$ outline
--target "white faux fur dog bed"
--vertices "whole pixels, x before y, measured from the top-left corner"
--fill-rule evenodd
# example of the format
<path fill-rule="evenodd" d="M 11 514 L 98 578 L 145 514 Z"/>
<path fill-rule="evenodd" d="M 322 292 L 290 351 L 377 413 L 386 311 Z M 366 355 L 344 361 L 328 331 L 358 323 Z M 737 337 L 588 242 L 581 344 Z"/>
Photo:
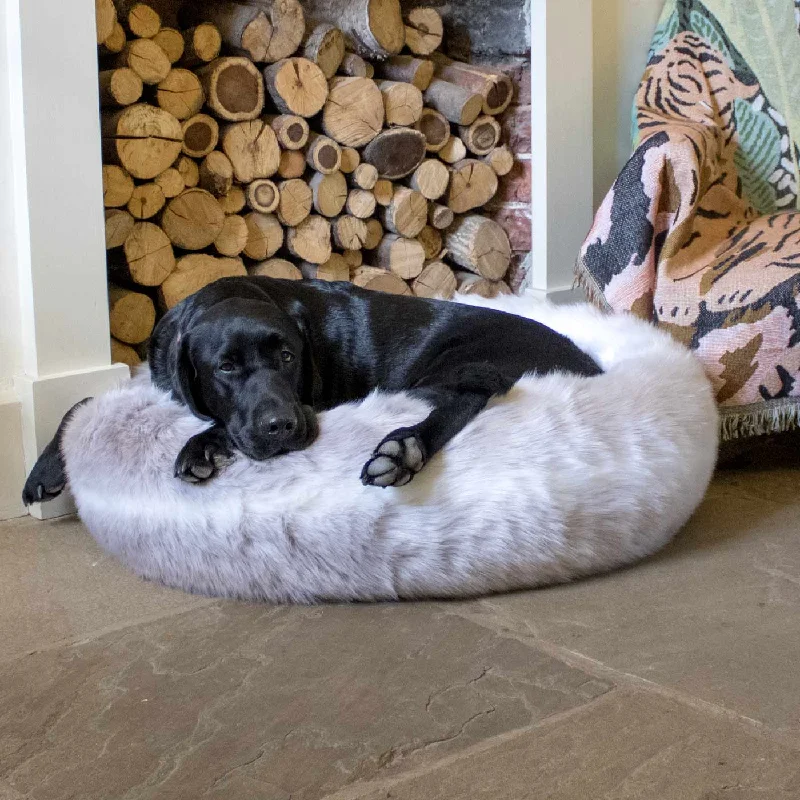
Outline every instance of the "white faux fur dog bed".
<path fill-rule="evenodd" d="M 567 335 L 599 361 L 606 374 L 590 379 L 565 374 L 524 378 L 507 397 L 494 401 L 404 489 L 369 489 L 358 480 L 362 465 L 388 431 L 417 422 L 427 414 L 423 403 L 402 395 L 380 395 L 321 414 L 319 439 L 308 449 L 256 464 L 241 457 L 209 485 L 189 485 L 171 477 L 176 453 L 205 424 L 149 384 L 147 374 L 77 410 L 62 443 L 70 483 L 82 519 L 97 541 L 135 572 L 154 581 L 200 593 L 287 602 L 467 596 L 558 582 L 627 565 L 661 548 L 686 522 L 706 492 L 716 459 L 718 419 L 710 387 L 697 360 L 665 334 L 633 318 L 605 316 L 587 306 L 556 307 L 526 298 L 504 298 L 492 302 L 461 299 L 532 317 Z"/>

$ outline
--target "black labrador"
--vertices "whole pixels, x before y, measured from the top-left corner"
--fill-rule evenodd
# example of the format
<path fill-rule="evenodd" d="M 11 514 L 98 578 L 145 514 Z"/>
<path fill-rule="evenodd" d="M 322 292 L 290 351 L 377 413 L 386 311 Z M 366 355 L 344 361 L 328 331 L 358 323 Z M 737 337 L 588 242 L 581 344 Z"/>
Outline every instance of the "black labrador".
<path fill-rule="evenodd" d="M 365 291 L 346 283 L 283 280 L 257 277 L 219 279 L 170 310 L 159 322 L 150 341 L 149 360 L 153 382 L 213 426 L 189 440 L 176 459 L 175 476 L 192 483 L 211 479 L 238 451 L 257 461 L 309 446 L 317 434 L 316 412 L 365 397 L 372 391 L 407 392 L 426 401 L 433 410 L 417 425 L 388 432 L 364 467 L 360 479 L 369 486 L 403 486 L 496 395 L 504 395 L 523 374 L 561 372 L 593 377 L 601 372 L 596 362 L 567 338 L 537 322 L 506 313 L 459 304 Z M 54 473 L 44 484 L 36 477 L 38 462 L 26 486 L 26 502 L 35 500 L 54 483 Z"/>

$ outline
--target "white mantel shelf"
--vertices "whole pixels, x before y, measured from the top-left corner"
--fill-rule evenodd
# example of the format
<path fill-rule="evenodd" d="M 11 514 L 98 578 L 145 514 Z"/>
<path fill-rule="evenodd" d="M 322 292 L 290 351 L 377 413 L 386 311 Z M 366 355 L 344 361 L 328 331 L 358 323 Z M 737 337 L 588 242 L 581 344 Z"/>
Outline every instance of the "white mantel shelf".
<path fill-rule="evenodd" d="M 4 160 L 0 190 L 1 210 L 7 236 L 0 258 L 0 441 L 7 445 L 0 463 L 0 519 L 25 514 L 19 498 L 23 476 L 52 435 L 65 411 L 81 398 L 101 392 L 127 378 L 127 366 L 110 364 L 107 292 L 103 221 L 94 7 L 88 0 L 2 0 L 0 52 L 6 81 L 0 92 L 3 115 L 0 121 L 0 156 Z M 555 299 L 571 298 L 573 263 L 581 241 L 590 225 L 592 209 L 592 4 L 587 0 L 531 0 L 532 106 L 533 250 L 527 288 Z M 37 517 L 62 515 L 71 509 L 68 500 L 32 509 Z"/>

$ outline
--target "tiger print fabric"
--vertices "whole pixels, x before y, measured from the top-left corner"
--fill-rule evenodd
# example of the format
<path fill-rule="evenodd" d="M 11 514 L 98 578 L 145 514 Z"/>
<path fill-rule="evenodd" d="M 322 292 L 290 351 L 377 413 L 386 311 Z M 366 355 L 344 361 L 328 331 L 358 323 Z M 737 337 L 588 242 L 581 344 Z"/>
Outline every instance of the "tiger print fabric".
<path fill-rule="evenodd" d="M 769 26 L 764 39 L 775 41 L 776 31 L 797 40 L 773 53 L 773 61 L 800 55 L 800 0 L 749 0 L 743 5 L 720 0 L 669 0 L 656 31 L 648 65 L 635 100 L 634 132 L 635 150 L 599 210 L 578 262 L 578 280 L 597 302 L 616 311 L 626 311 L 650 319 L 697 352 L 707 370 L 723 412 L 723 438 L 729 438 L 790 429 L 800 422 L 800 213 L 798 209 L 798 149 L 796 125 L 783 117 L 779 79 L 768 71 L 753 25 Z M 756 12 L 750 20 L 720 20 L 727 8 L 738 6 Z M 750 38 L 740 47 L 723 23 Z M 757 53 L 759 75 L 742 52 Z"/>

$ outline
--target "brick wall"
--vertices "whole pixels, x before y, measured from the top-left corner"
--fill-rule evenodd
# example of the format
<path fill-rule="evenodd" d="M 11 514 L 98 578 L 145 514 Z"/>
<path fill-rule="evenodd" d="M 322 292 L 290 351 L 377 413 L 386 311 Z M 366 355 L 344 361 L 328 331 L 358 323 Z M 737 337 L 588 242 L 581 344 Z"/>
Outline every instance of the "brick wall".
<path fill-rule="evenodd" d="M 503 140 L 509 144 L 517 159 L 515 166 L 510 174 L 501 179 L 499 192 L 489 208 L 490 214 L 507 230 L 514 253 L 509 281 L 515 290 L 519 288 L 528 266 L 531 241 L 531 99 L 529 0 L 426 0 L 426 4 L 436 7 L 442 15 L 445 23 L 444 49 L 452 58 L 485 64 L 508 74 L 514 82 L 516 91 L 513 103 L 500 119 L 504 130 Z M 419 0 L 402 0 L 404 7 L 419 5 Z"/>

